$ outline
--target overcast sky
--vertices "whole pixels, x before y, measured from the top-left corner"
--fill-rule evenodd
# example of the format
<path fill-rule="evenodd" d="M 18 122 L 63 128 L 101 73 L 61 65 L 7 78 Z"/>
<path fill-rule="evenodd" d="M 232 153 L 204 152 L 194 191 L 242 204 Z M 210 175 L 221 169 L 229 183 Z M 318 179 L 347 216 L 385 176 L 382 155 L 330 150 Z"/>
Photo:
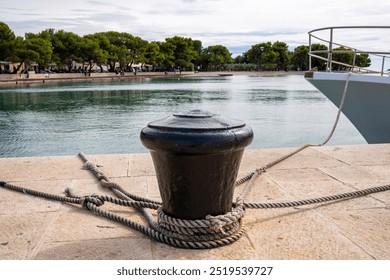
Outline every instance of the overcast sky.
<path fill-rule="evenodd" d="M 126 32 L 149 41 L 162 41 L 166 38 L 176 36 L 190 37 L 202 41 L 204 47 L 221 44 L 227 47 L 234 56 L 248 50 L 251 45 L 267 41 L 275 42 L 279 40 L 287 43 L 291 49 L 303 44 L 308 44 L 308 31 L 321 27 L 347 25 L 390 25 L 390 0 L 384 0 L 275 0 L 134 0 L 60 0 L 0 0 L 0 21 L 6 22 L 16 35 L 21 36 L 28 32 L 38 33 L 48 28 L 60 29 L 82 35 L 105 31 L 113 31 Z M 378 38 L 367 36 L 367 40 L 374 41 Z"/>

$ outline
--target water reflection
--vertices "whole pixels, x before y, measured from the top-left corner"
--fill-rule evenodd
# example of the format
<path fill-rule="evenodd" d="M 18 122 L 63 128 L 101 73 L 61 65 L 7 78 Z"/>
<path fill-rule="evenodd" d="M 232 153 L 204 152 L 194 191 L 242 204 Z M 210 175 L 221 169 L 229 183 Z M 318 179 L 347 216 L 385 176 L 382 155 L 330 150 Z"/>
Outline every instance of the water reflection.
<path fill-rule="evenodd" d="M 253 89 L 248 92 L 249 94 L 249 101 L 252 102 L 280 102 L 287 101 L 289 91 L 285 90 L 274 90 L 270 91 L 269 89 Z"/>
<path fill-rule="evenodd" d="M 254 130 L 255 138 L 251 148 L 297 146 L 308 142 L 319 143 L 325 136 L 332 125 L 337 109 L 299 75 L 277 77 L 256 77 L 242 76 L 207 78 L 155 79 L 101 83 L 80 83 L 70 84 L 30 86 L 22 88 L 0 89 L 0 157 L 76 154 L 80 150 L 90 154 L 147 152 L 139 140 L 139 133 L 148 122 L 165 117 L 174 113 L 195 109 L 203 109 L 233 118 L 243 120 Z M 364 143 L 363 139 L 349 122 L 344 117 L 335 136 L 335 143 L 349 144 L 354 143 Z"/>

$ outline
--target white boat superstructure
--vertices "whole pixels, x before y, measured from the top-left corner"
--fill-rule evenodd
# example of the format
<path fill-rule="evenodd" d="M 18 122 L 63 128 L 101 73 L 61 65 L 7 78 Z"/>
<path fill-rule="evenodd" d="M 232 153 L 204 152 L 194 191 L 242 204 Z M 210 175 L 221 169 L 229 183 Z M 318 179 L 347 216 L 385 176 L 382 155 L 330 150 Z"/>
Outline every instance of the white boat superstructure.
<path fill-rule="evenodd" d="M 368 143 L 390 143 L 390 77 L 388 71 L 385 71 L 385 66 L 390 57 L 390 52 L 362 50 L 344 45 L 335 41 L 335 31 L 343 30 L 344 31 L 355 31 L 363 29 L 373 31 L 379 29 L 388 31 L 390 37 L 390 27 L 368 27 L 362 26 L 358 27 L 331 27 L 313 30 L 309 34 L 309 63 L 311 69 L 313 59 L 321 60 L 324 64 L 325 71 L 321 72 L 313 69 L 305 73 L 305 78 L 319 90 L 339 108 L 341 100 L 344 93 L 346 93 L 345 100 L 342 109 L 343 114 L 347 117 L 362 135 Z M 368 69 L 361 67 L 356 63 L 356 58 L 361 54 L 367 54 L 379 58 L 380 69 L 376 70 Z M 354 55 L 352 63 L 347 63 L 344 61 L 338 61 L 334 59 L 338 53 Z M 312 50 L 314 40 L 327 43 L 327 50 Z M 318 37 L 315 33 L 328 31 L 329 38 Z M 334 71 L 335 65 L 341 65 L 344 71 Z"/>

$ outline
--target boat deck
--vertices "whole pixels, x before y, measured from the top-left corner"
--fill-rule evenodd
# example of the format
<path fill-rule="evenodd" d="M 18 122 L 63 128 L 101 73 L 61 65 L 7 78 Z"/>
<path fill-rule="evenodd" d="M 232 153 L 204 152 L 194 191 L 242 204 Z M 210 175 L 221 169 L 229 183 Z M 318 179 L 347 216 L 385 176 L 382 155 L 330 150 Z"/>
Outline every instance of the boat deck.
<path fill-rule="evenodd" d="M 91 259 L 134 259 L 153 260 L 176 259 L 197 260 L 232 259 L 236 260 L 257 259 L 290 260 L 320 259 L 333 260 L 357 260 L 390 259 L 390 191 L 382 192 L 359 198 L 317 205 L 280 209 L 247 210 L 244 219 L 246 233 L 234 244 L 214 249 L 200 250 L 178 249 L 155 241 L 125 226 L 95 215 L 78 206 L 38 198 L 0 188 L 0 259 L 29 259 Z M 259 177 L 247 197 L 246 202 L 291 201 L 353 191 L 390 183 L 390 144 L 377 145 L 311 147 L 273 167 Z M 77 195 L 87 195 L 106 192 L 91 173 L 82 168 L 83 162 L 76 156 L 23 158 L 0 158 L 0 180 L 20 186 L 61 195 L 67 187 L 71 187 Z M 156 200 L 160 200 L 154 169 L 149 154 L 121 154 L 117 155 L 87 155 L 88 159 L 93 162 L 114 182 L 118 183 L 131 193 Z M 246 149 L 240 170 L 243 175 L 295 149 L 293 148 L 276 149 Z M 132 209 L 113 205 L 112 210 L 131 219 L 143 223 L 139 215 Z M 236 191 L 237 195 L 242 190 L 241 186 Z"/>

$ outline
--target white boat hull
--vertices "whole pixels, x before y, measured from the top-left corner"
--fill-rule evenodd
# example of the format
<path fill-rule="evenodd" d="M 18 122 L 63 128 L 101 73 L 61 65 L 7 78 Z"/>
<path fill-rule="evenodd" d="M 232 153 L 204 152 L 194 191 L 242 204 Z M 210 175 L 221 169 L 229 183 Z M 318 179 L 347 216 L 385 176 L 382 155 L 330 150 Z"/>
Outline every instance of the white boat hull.
<path fill-rule="evenodd" d="M 348 85 L 347 94 L 342 112 L 358 130 L 368 143 L 390 143 L 390 77 L 386 76 L 379 76 L 356 74 L 351 74 Z M 306 79 L 319 90 L 339 108 L 348 75 L 347 73 L 324 72 L 310 72 L 306 75 Z"/>

